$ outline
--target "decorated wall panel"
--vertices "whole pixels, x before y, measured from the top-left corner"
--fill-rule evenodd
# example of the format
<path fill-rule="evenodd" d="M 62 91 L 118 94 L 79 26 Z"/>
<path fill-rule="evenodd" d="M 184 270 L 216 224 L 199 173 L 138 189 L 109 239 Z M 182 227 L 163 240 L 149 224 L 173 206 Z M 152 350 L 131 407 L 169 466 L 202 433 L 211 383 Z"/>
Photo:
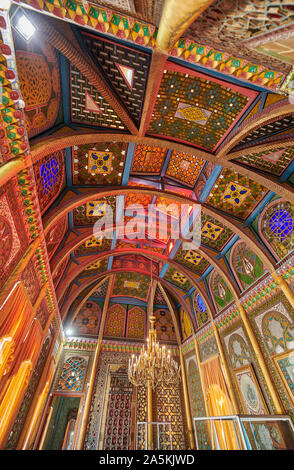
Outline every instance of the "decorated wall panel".
<path fill-rule="evenodd" d="M 128 305 L 127 322 L 126 333 L 126 337 L 130 339 L 145 339 L 146 321 L 146 311 L 141 308 L 136 306 L 131 309 Z"/>
<path fill-rule="evenodd" d="M 203 394 L 200 377 L 199 368 L 198 368 L 196 356 L 189 354 L 185 359 L 185 364 L 189 397 L 192 418 L 206 416 L 205 400 Z M 209 434 L 208 434 L 206 426 L 204 422 L 196 423 L 197 437 L 199 449 L 206 450 L 210 449 Z"/>
<path fill-rule="evenodd" d="M 200 294 L 196 291 L 195 292 L 193 298 L 193 306 L 196 317 L 198 327 L 201 327 L 207 323 L 209 319 L 207 306 Z"/>
<path fill-rule="evenodd" d="M 176 342 L 176 338 L 175 329 L 171 315 L 168 309 L 161 308 L 163 309 L 158 309 L 154 311 L 155 321 L 155 326 L 157 334 L 157 340 L 164 342 L 168 341 L 169 342 Z"/>
<path fill-rule="evenodd" d="M 173 450 L 189 449 L 184 405 L 181 386 L 180 383 L 177 385 L 158 386 L 155 393 L 153 393 L 153 417 L 154 421 L 165 422 L 171 423 L 172 433 L 172 440 Z"/>
<path fill-rule="evenodd" d="M 106 413 L 102 431 L 103 435 L 103 442 L 102 449 L 107 450 L 127 450 L 131 449 L 132 413 L 135 410 L 132 408 L 133 386 L 128 380 L 127 369 L 123 366 L 112 366 L 109 372 L 109 382 L 106 393 L 107 394 L 104 406 Z M 102 435 L 100 439 L 102 440 Z"/>
<path fill-rule="evenodd" d="M 86 392 L 86 384 L 89 379 L 89 375 L 91 370 L 92 353 L 76 350 L 68 344 L 67 344 L 66 348 L 64 348 L 57 367 L 54 380 L 53 387 L 53 391 L 67 395 L 71 395 L 77 393 L 83 394 L 82 393 Z"/>
<path fill-rule="evenodd" d="M 201 362 L 204 362 L 210 358 L 214 356 L 219 354 L 219 351 L 216 340 L 214 335 L 213 334 L 210 338 L 205 340 L 206 341 L 199 342 L 199 353 Z"/>
<path fill-rule="evenodd" d="M 20 215 L 22 212 L 12 183 L 10 182 L 0 188 L 0 228 L 1 232 L 0 253 L 0 286 L 2 286 L 23 255 L 28 245 L 28 241 L 25 223 Z"/>
<path fill-rule="evenodd" d="M 54 126 L 55 122 L 60 118 L 61 91 L 59 66 L 57 54 L 54 48 L 50 44 L 37 41 L 30 42 L 30 48 L 26 48 L 26 44 L 23 42 L 19 44 L 19 36 L 15 36 L 16 44 L 16 59 L 19 83 L 22 96 L 25 103 L 25 120 L 27 132 L 30 138 Z"/>
<path fill-rule="evenodd" d="M 254 252 L 248 248 L 244 242 L 237 242 L 231 251 L 230 259 L 230 263 L 238 281 L 240 282 L 242 291 L 250 286 L 264 274 L 264 268 L 262 262 L 258 256 Z"/>
<path fill-rule="evenodd" d="M 294 329 L 294 324 L 293 309 L 282 293 L 277 293 L 250 313 L 250 321 L 264 356 L 272 378 L 282 400 L 286 411 L 293 417 L 293 395 L 291 391 L 294 382 L 291 373 L 291 351 L 293 351 L 294 345 L 293 335 Z M 288 362 L 288 354 L 289 352 L 290 362 Z M 283 358 L 281 362 L 278 362 L 279 358 Z"/>
<path fill-rule="evenodd" d="M 261 215 L 259 222 L 259 231 L 269 249 L 280 259 L 284 257 L 293 250 L 293 241 L 294 211 L 293 207 L 288 201 L 278 200 L 267 206 Z"/>
<path fill-rule="evenodd" d="M 38 197 L 41 211 L 43 214 L 46 210 L 54 201 L 59 194 L 63 187 L 65 182 L 65 173 L 64 152 L 61 150 L 48 155 L 44 157 L 34 165 L 34 172 L 36 184 L 37 185 Z"/>
<path fill-rule="evenodd" d="M 187 312 L 182 307 L 180 310 L 180 319 L 182 335 L 183 340 L 184 340 L 192 335 L 193 331 L 193 327 L 191 321 L 191 320 Z"/>
<path fill-rule="evenodd" d="M 124 337 L 126 318 L 126 309 L 121 304 L 116 304 L 109 307 L 106 318 L 104 332 L 104 336 L 115 337 L 120 337 L 120 338 Z"/>
<path fill-rule="evenodd" d="M 227 243 L 233 236 L 233 232 L 222 224 L 217 220 L 207 215 L 202 212 L 201 215 L 201 240 L 202 244 L 216 250 L 221 251 Z"/>
<path fill-rule="evenodd" d="M 101 309 L 98 303 L 91 301 L 87 300 L 85 304 L 81 308 L 77 314 L 73 323 L 74 332 L 78 335 L 97 335 L 101 316 Z"/>
<path fill-rule="evenodd" d="M 208 261 L 201 255 L 194 250 L 185 250 L 180 247 L 176 254 L 174 258 L 175 261 L 183 265 L 187 268 L 199 275 L 203 274 L 205 271 L 210 265 Z"/>
<path fill-rule="evenodd" d="M 230 290 L 225 282 L 221 277 L 215 269 L 210 276 L 209 280 L 209 284 L 213 298 L 214 304 L 218 312 L 222 310 L 233 301 L 231 290 Z"/>
<path fill-rule="evenodd" d="M 135 148 L 132 164 L 131 172 L 135 174 L 160 174 L 166 154 L 166 149 L 159 147 L 149 146 L 141 144 L 137 144 Z"/>
<path fill-rule="evenodd" d="M 294 146 L 288 147 L 282 147 L 278 148 L 270 149 L 257 153 L 250 153 L 238 158 L 237 161 L 239 161 L 254 168 L 261 168 L 265 171 L 275 175 L 280 176 L 283 172 L 293 160 L 294 154 Z"/>
<path fill-rule="evenodd" d="M 129 272 L 121 272 L 116 275 L 115 280 L 112 292 L 112 296 L 131 296 L 138 298 L 142 300 L 146 300 L 148 296 L 150 285 L 150 277 L 142 274 L 136 274 L 135 280 L 133 273 Z"/>
<path fill-rule="evenodd" d="M 130 353 L 111 351 L 104 351 L 102 350 L 100 354 L 94 385 L 94 389 L 91 401 L 89 418 L 87 428 L 84 449 L 89 450 L 97 450 L 98 448 L 101 429 L 101 424 L 103 412 L 103 404 L 105 403 L 108 372 L 110 365 L 127 367 L 130 355 Z"/>

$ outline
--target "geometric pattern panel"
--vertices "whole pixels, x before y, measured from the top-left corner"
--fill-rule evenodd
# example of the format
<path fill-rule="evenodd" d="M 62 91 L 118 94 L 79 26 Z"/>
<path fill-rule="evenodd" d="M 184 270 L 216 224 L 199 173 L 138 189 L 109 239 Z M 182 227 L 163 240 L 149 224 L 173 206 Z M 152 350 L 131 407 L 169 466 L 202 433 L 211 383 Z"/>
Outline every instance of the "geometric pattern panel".
<path fill-rule="evenodd" d="M 94 144 L 86 144 L 78 147 L 74 147 L 73 152 L 73 184 L 90 185 L 106 185 L 104 184 L 120 185 L 122 177 L 127 148 L 127 144 L 115 142 L 106 143 L 102 142 Z"/>
<path fill-rule="evenodd" d="M 57 391 L 81 392 L 83 390 L 84 382 L 86 377 L 87 363 L 86 359 L 83 357 L 77 356 L 73 356 L 68 358 L 64 364 L 59 380 L 57 387 Z"/>
<path fill-rule="evenodd" d="M 281 29 L 293 22 L 293 13 L 292 4 L 286 1 L 278 2 L 273 0 L 266 2 L 257 2 L 253 0 L 226 2 L 222 0 L 215 0 L 190 26 L 187 31 L 188 37 L 191 37 L 200 44 L 207 44 L 211 47 L 226 51 L 229 43 L 230 54 L 234 57 L 241 57 L 257 61 L 257 63 L 268 67 L 270 63 L 277 70 L 287 70 L 286 63 L 284 63 L 274 57 L 256 53 L 254 49 L 246 44 L 248 39 L 253 38 L 253 42 L 258 41 L 258 37 L 262 35 L 266 35 L 270 32 L 276 30 L 278 24 Z"/>
<path fill-rule="evenodd" d="M 126 316 L 126 309 L 122 305 L 116 304 L 111 306 L 108 310 L 105 325 L 104 332 L 104 336 L 113 337 L 120 337 L 120 338 L 124 337 L 125 326 Z"/>
<path fill-rule="evenodd" d="M 246 219 L 251 212 L 266 193 L 268 189 L 244 176 L 234 173 L 227 169 L 223 169 L 212 190 L 206 201 L 207 204 L 225 212 L 236 216 L 242 219 Z"/>
<path fill-rule="evenodd" d="M 137 274 L 130 272 L 121 272 L 116 274 L 115 281 L 112 293 L 112 296 L 129 296 L 138 298 L 142 300 L 146 300 L 149 291 L 150 283 L 150 278 L 142 274 Z"/>
<path fill-rule="evenodd" d="M 294 146 L 290 146 L 292 147 L 282 148 L 268 149 L 262 152 L 256 153 L 247 154 L 236 159 L 236 161 L 241 162 L 249 166 L 256 168 L 261 169 L 274 175 L 280 176 L 287 167 L 292 161 L 294 156 Z"/>
<path fill-rule="evenodd" d="M 65 163 L 64 151 L 57 151 L 52 154 L 47 155 L 34 165 L 34 172 L 41 212 L 43 213 L 56 198 L 64 185 Z"/>
<path fill-rule="evenodd" d="M 127 316 L 127 328 L 126 337 L 129 338 L 144 339 L 145 337 L 145 320 L 146 314 L 144 310 L 142 308 L 138 307 L 132 307 L 134 308 L 129 308 Z"/>
<path fill-rule="evenodd" d="M 294 245 L 294 208 L 292 204 L 286 201 L 279 200 L 265 209 L 260 218 L 259 223 L 259 231 L 262 237 L 271 251 L 280 258 L 284 258 L 287 254 L 292 252 Z"/>
<path fill-rule="evenodd" d="M 285 315 L 279 312 L 273 310 L 265 315 L 262 320 L 262 325 L 261 325 L 263 337 L 265 343 L 271 355 L 279 354 L 288 350 L 294 349 L 294 324 L 289 322 Z"/>
<path fill-rule="evenodd" d="M 132 385 L 129 381 L 126 369 L 122 368 L 116 372 L 110 371 L 110 384 L 104 432 L 103 446 L 103 450 L 130 450 L 131 426 L 132 395 L 133 389 Z"/>
<path fill-rule="evenodd" d="M 201 232 L 201 240 L 202 244 L 218 251 L 221 251 L 233 235 L 233 232 L 220 223 L 219 221 L 209 216 L 202 212 L 201 215 L 201 223 L 202 227 Z"/>
<path fill-rule="evenodd" d="M 162 79 L 150 122 L 148 132 L 152 134 L 167 136 L 173 139 L 190 142 L 208 150 L 214 150 L 239 116 L 245 110 L 249 103 L 249 96 L 254 97 L 255 93 L 242 88 L 238 88 L 213 79 L 208 80 L 207 76 L 194 73 L 189 75 L 186 70 L 178 67 L 179 71 L 165 70 Z"/>
<path fill-rule="evenodd" d="M 269 137 L 274 133 L 277 133 L 291 127 L 293 128 L 290 131 L 292 134 L 293 130 L 294 120 L 294 116 L 290 115 L 282 118 L 276 121 L 258 128 L 253 131 L 249 134 L 236 145 L 231 151 L 232 152 L 239 149 L 246 144 L 246 148 L 250 144 L 254 144 L 258 138 L 258 143 L 267 142 Z"/>
<path fill-rule="evenodd" d="M 135 148 L 132 165 L 131 172 L 135 174 L 159 174 L 161 170 L 166 154 L 166 149 L 161 147 L 154 147 L 141 144 L 137 144 Z"/>
<path fill-rule="evenodd" d="M 155 320 L 155 325 L 157 337 L 158 341 L 166 342 L 167 341 L 176 342 L 175 330 L 172 318 L 170 313 L 168 309 L 159 309 L 154 312 Z"/>
<path fill-rule="evenodd" d="M 85 123 L 103 127 L 122 129 L 124 129 L 124 125 L 116 113 L 105 99 L 101 95 L 95 87 L 89 82 L 87 78 L 82 75 L 78 69 L 77 70 L 72 64 L 70 68 L 71 72 L 71 89 L 72 93 L 71 98 L 71 109 L 72 121 L 81 124 Z"/>
<path fill-rule="evenodd" d="M 125 105 L 135 122 L 138 124 L 141 116 L 142 106 L 145 90 L 146 81 L 148 73 L 150 60 L 149 54 L 122 46 L 93 36 L 87 33 L 83 33 L 83 38 L 89 50 L 103 70 L 106 76 Z"/>
<path fill-rule="evenodd" d="M 171 424 L 173 449 L 178 450 L 185 449 L 186 442 L 185 441 L 185 417 L 181 394 L 182 394 L 180 382 L 174 386 L 168 385 L 159 385 L 153 395 L 153 413 L 154 413 L 153 417 L 154 421 L 165 422 L 170 422 Z"/>
<path fill-rule="evenodd" d="M 186 359 L 187 379 L 188 385 L 188 389 L 190 401 L 190 405 L 193 417 L 200 417 L 206 415 L 205 404 L 200 380 L 200 376 L 195 355 L 193 358 Z M 205 423 L 200 421 L 196 426 L 199 449 L 206 450 L 210 449 L 209 442 L 209 436 L 206 427 Z"/>
<path fill-rule="evenodd" d="M 98 333 L 99 322 L 101 314 L 101 310 L 99 306 L 96 302 L 90 301 L 88 300 L 81 308 L 78 313 L 73 323 L 73 327 L 76 335 L 97 335 Z"/>
<path fill-rule="evenodd" d="M 191 287 L 191 283 L 190 283 L 189 279 L 180 272 L 173 268 L 169 267 L 164 275 L 164 279 L 168 281 L 187 292 Z"/>
<path fill-rule="evenodd" d="M 0 286 L 2 286 L 5 281 L 16 266 L 22 256 L 28 245 L 26 231 L 18 202 L 15 195 L 15 191 L 11 183 L 8 183 L 0 188 L 0 258 Z"/>
<path fill-rule="evenodd" d="M 200 255 L 194 250 L 184 250 L 180 247 L 176 254 L 174 260 L 180 264 L 183 265 L 195 273 L 201 275 L 209 266 L 210 265 L 208 261 Z"/>
<path fill-rule="evenodd" d="M 33 47 L 36 52 L 20 50 L 16 51 L 17 70 L 21 93 L 25 104 L 25 122 L 27 131 L 30 138 L 50 128 L 54 125 L 58 115 L 61 94 L 58 59 L 55 49 L 49 44 L 42 43 L 38 46 L 39 42 L 35 41 Z"/>
<path fill-rule="evenodd" d="M 181 182 L 186 184 L 190 186 L 194 186 L 198 178 L 202 168 L 205 162 L 196 156 L 187 154 L 180 152 L 173 151 L 167 168 L 166 175 L 173 179 Z"/>
<path fill-rule="evenodd" d="M 114 218 L 115 216 L 116 199 L 115 196 L 106 196 L 108 197 L 103 197 L 99 199 L 93 199 L 93 201 L 82 205 L 74 209 L 73 214 L 74 212 L 74 225 L 81 226 L 94 224 L 99 218 L 105 214 L 106 205 L 108 204 L 114 212 Z M 95 198 L 95 196 L 92 197 Z"/>
<path fill-rule="evenodd" d="M 209 318 L 206 304 L 201 296 L 195 290 L 195 293 L 193 299 L 193 305 L 196 316 L 197 322 L 199 328 L 206 324 Z"/>
<path fill-rule="evenodd" d="M 122 352 L 112 351 L 106 351 L 102 350 L 99 356 L 98 366 L 96 370 L 93 393 L 91 399 L 91 404 L 88 422 L 87 423 L 87 429 L 84 447 L 85 450 L 96 450 L 98 449 L 101 426 L 104 405 L 104 399 L 109 371 L 115 367 L 117 369 L 120 364 L 125 368 L 127 368 L 128 362 L 131 354 Z M 116 409 L 120 411 L 120 408 Z"/>

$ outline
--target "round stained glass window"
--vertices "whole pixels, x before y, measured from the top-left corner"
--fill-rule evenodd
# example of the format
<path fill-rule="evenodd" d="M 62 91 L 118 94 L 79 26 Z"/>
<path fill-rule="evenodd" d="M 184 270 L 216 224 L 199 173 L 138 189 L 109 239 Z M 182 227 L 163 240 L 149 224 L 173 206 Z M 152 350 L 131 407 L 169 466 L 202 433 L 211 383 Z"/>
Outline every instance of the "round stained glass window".
<path fill-rule="evenodd" d="M 293 219 L 292 217 L 287 210 L 278 208 L 279 209 L 272 214 L 269 220 L 269 226 L 273 233 L 274 233 L 282 240 L 286 238 L 293 230 Z"/>

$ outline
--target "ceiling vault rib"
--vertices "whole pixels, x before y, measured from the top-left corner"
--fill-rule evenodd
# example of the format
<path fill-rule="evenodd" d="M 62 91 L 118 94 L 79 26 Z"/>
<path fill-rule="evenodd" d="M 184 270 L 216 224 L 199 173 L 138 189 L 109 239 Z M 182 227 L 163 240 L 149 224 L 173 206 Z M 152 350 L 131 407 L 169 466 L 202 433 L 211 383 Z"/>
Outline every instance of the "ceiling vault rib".
<path fill-rule="evenodd" d="M 286 184 L 285 182 L 281 183 L 278 179 L 271 176 L 259 173 L 253 169 L 241 165 L 227 158 L 223 158 L 195 148 L 188 145 L 152 137 L 138 136 L 110 133 L 112 134 L 85 133 L 85 134 L 61 136 L 52 137 L 32 146 L 32 159 L 34 164 L 46 155 L 55 151 L 75 145 L 81 145 L 89 143 L 106 142 L 118 141 L 123 142 L 154 146 L 158 146 L 176 151 L 194 155 L 202 159 L 207 160 L 248 177 L 265 187 L 269 188 L 278 195 L 293 203 L 294 205 L 294 193 L 293 188 Z M 278 146 L 286 145 L 289 140 L 287 138 L 282 142 Z M 1 168 L 0 170 L 0 184 L 1 182 Z M 265 144 L 266 149 L 269 144 Z"/>
<path fill-rule="evenodd" d="M 49 230 L 54 224 L 58 220 L 76 207 L 99 198 L 111 195 L 119 195 L 128 194 L 130 188 L 118 188 L 101 189 L 97 191 L 72 197 L 71 199 L 60 204 L 60 207 L 54 208 L 54 213 L 48 213 L 44 220 L 44 230 L 45 234 L 49 232 Z M 228 216 L 220 215 L 217 210 L 206 205 L 202 205 L 202 209 L 204 213 L 223 222 L 223 224 L 235 233 L 246 242 L 247 245 L 255 251 L 265 264 L 266 268 L 271 271 L 274 270 L 275 263 L 273 258 L 269 255 L 265 254 L 263 249 L 253 237 L 253 236 L 244 230 L 241 225 L 236 223 Z M 171 199 L 187 204 L 188 203 L 194 203 L 197 202 L 179 194 L 146 188 L 139 187 L 141 188 L 132 187 L 132 192 L 135 193 L 140 194 L 144 193 L 156 196 L 170 196 Z"/>

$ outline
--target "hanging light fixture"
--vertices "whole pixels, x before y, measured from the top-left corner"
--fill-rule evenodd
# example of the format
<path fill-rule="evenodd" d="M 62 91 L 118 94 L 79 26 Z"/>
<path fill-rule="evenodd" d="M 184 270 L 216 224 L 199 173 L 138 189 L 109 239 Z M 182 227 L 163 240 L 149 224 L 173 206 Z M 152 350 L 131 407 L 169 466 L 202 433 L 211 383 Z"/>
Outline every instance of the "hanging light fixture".
<path fill-rule="evenodd" d="M 156 330 L 154 326 L 155 322 L 155 317 L 151 315 L 150 322 L 149 335 L 147 341 L 147 345 L 142 347 L 139 356 L 132 355 L 132 358 L 129 360 L 128 375 L 130 382 L 136 386 L 145 386 L 150 385 L 154 389 L 157 385 L 162 384 L 166 385 L 178 383 L 180 376 L 180 365 L 171 358 L 171 352 L 166 350 L 165 346 L 160 347 L 158 342 L 156 342 Z"/>
<path fill-rule="evenodd" d="M 171 358 L 171 352 L 166 350 L 165 346 L 159 346 L 157 339 L 155 325 L 155 317 L 152 313 L 149 318 L 150 324 L 147 345 L 142 347 L 140 354 L 138 356 L 132 355 L 129 361 L 128 372 L 129 381 L 136 386 L 151 386 L 153 389 L 160 384 L 166 385 L 171 384 L 177 384 L 180 378 L 180 366 L 176 361 Z M 153 312 L 153 306 L 149 304 L 149 311 Z M 151 287 L 152 285 L 152 263 L 151 265 Z M 154 301 L 151 297 L 150 302 Z"/>

